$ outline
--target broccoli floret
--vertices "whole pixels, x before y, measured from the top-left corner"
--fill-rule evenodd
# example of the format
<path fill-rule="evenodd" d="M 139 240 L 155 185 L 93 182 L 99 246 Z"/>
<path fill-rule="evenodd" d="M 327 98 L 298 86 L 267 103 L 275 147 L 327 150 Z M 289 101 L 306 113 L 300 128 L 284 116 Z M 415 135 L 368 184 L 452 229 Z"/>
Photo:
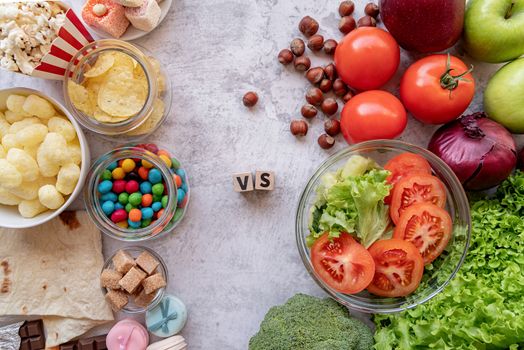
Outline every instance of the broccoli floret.
<path fill-rule="evenodd" d="M 271 307 L 261 324 L 259 332 L 250 339 L 249 350 L 370 350 L 373 345 L 373 337 L 370 329 L 360 321 L 350 316 L 348 310 L 331 299 L 321 299 L 308 295 L 298 294 L 291 298 L 283 305 Z"/>

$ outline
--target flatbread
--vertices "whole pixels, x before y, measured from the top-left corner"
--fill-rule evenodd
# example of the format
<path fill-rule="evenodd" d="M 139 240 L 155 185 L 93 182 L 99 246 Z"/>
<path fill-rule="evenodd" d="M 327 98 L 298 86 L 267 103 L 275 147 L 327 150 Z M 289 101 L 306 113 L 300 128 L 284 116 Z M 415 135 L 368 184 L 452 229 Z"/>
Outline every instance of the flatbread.
<path fill-rule="evenodd" d="M 60 217 L 35 228 L 18 230 L 0 228 L 0 315 L 38 315 L 42 317 L 47 335 L 46 346 L 51 347 L 64 343 L 86 332 L 97 325 L 113 320 L 112 311 L 105 301 L 103 293 L 99 285 L 99 277 L 103 264 L 102 246 L 100 232 L 89 218 L 85 211 L 61 213 Z"/>

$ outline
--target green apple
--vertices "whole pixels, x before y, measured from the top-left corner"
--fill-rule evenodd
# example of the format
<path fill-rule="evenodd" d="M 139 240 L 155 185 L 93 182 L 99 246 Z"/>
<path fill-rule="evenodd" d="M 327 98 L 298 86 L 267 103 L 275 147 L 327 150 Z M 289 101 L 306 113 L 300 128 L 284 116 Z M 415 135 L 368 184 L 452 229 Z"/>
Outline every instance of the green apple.
<path fill-rule="evenodd" d="M 473 57 L 482 61 L 494 63 L 504 62 L 518 58 L 524 53 L 524 0 L 470 0 L 467 5 L 465 16 L 464 31 L 464 40 L 467 52 Z"/>
<path fill-rule="evenodd" d="M 507 64 L 498 71 L 495 74 L 489 81 L 484 93 L 484 110 L 490 118 L 498 122 L 514 133 L 524 133 L 524 58 L 521 58 Z"/>

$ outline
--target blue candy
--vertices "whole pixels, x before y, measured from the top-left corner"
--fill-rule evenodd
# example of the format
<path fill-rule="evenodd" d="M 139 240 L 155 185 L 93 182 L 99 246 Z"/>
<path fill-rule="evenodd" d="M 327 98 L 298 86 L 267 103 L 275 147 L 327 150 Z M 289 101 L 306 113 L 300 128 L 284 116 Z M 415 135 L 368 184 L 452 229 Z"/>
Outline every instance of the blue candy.
<path fill-rule="evenodd" d="M 176 170 L 175 173 L 181 177 L 183 181 L 185 181 L 186 173 L 184 169 L 180 168 Z"/>
<path fill-rule="evenodd" d="M 141 221 L 134 222 L 129 219 L 128 220 L 128 225 L 133 228 L 140 228 L 141 225 Z"/>
<path fill-rule="evenodd" d="M 151 194 L 152 192 L 152 186 L 150 182 L 146 181 L 145 181 L 140 184 L 140 192 L 143 194 Z"/>
<path fill-rule="evenodd" d="M 112 171 L 116 168 L 118 167 L 118 163 L 116 161 L 111 163 L 110 163 L 107 168 L 108 170 Z"/>
<path fill-rule="evenodd" d="M 154 212 L 158 212 L 161 208 L 162 210 L 162 206 L 161 202 L 153 202 L 151 208 L 152 208 Z"/>
<path fill-rule="evenodd" d="M 108 201 L 117 202 L 118 198 L 118 197 L 115 193 L 111 192 L 107 192 L 109 193 L 103 194 L 100 198 L 100 200 L 103 202 Z"/>
<path fill-rule="evenodd" d="M 154 168 L 149 171 L 148 178 L 149 182 L 152 184 L 160 183 L 162 180 L 162 176 L 161 172 L 157 169 Z"/>
<path fill-rule="evenodd" d="M 154 210 L 152 208 L 146 207 L 141 209 L 142 215 L 142 219 L 145 220 L 150 219 L 152 218 L 154 214 Z"/>
<path fill-rule="evenodd" d="M 184 181 L 180 187 L 180 189 L 182 189 L 185 193 L 186 191 L 186 194 L 188 189 L 186 184 Z"/>
<path fill-rule="evenodd" d="M 114 209 L 116 210 L 120 209 L 124 209 L 124 206 L 120 203 L 118 202 L 114 204 Z"/>
<path fill-rule="evenodd" d="M 113 184 L 112 181 L 108 180 L 103 180 L 105 181 L 100 182 L 98 186 L 98 189 L 99 193 L 104 194 L 109 193 L 112 189 Z"/>
<path fill-rule="evenodd" d="M 114 202 L 108 200 L 108 201 L 103 202 L 102 207 L 103 212 L 107 215 L 110 216 L 108 215 L 112 214 L 115 209 L 115 207 Z"/>
<path fill-rule="evenodd" d="M 186 192 L 182 189 L 180 188 L 177 192 L 177 202 L 180 203 L 182 202 L 185 196 Z"/>

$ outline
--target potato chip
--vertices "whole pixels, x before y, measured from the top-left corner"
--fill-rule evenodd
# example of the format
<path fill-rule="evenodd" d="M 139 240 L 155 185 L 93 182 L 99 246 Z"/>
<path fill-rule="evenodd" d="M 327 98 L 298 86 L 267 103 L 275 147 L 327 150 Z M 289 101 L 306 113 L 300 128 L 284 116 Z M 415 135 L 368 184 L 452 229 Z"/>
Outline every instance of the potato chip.
<path fill-rule="evenodd" d="M 149 132 L 157 126 L 164 114 L 165 107 L 163 101 L 157 97 L 154 102 L 153 109 L 151 114 L 145 122 L 135 129 L 127 133 L 127 135 L 141 135 Z"/>
<path fill-rule="evenodd" d="M 112 123 L 112 116 L 109 115 L 97 107 L 94 111 L 93 116 L 96 120 L 102 123 Z"/>
<path fill-rule="evenodd" d="M 137 64 L 135 60 L 130 56 L 121 52 L 113 51 L 109 53 L 114 57 L 114 66 L 117 67 L 125 67 L 130 71 L 132 72 L 136 64 Z"/>
<path fill-rule="evenodd" d="M 101 53 L 96 60 L 95 65 L 91 67 L 88 71 L 84 73 L 84 77 L 91 78 L 100 76 L 107 72 L 111 68 L 113 67 L 115 61 L 115 57 L 111 54 L 106 52 L 107 53 Z"/>
<path fill-rule="evenodd" d="M 130 117 L 137 114 L 143 107 L 147 98 L 147 89 L 135 79 L 108 79 L 100 89 L 98 96 L 98 105 L 103 111 L 115 117 Z"/>
<path fill-rule="evenodd" d="M 74 106 L 81 111 L 89 115 L 92 114 L 92 109 L 89 102 L 89 91 L 83 86 L 72 81 L 68 81 L 68 94 L 71 101 Z"/>

